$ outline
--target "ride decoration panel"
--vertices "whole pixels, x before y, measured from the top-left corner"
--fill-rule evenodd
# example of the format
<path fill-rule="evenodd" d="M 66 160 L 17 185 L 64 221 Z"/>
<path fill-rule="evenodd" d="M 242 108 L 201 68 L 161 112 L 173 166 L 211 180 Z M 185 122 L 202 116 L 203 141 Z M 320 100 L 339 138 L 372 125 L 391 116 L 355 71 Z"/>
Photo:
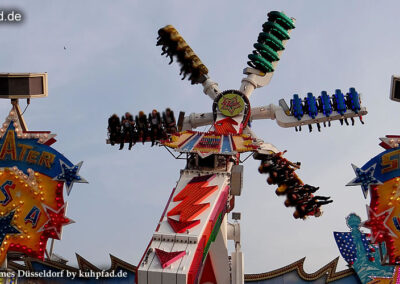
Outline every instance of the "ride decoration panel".
<path fill-rule="evenodd" d="M 371 230 L 371 242 L 377 244 L 384 244 L 386 248 L 389 264 L 400 264 L 400 236 L 400 229 L 398 216 L 400 215 L 400 164 L 399 166 L 400 153 L 399 144 L 387 144 L 382 145 L 386 150 L 373 158 L 360 168 L 352 164 L 356 177 L 347 185 L 360 185 L 365 199 L 370 191 L 371 195 L 371 201 L 369 206 L 367 206 L 368 220 L 362 224 Z M 385 141 L 385 138 L 380 139 Z"/>
<path fill-rule="evenodd" d="M 343 257 L 356 272 L 362 283 L 399 283 L 400 279 L 399 271 L 400 257 L 400 170 L 399 160 L 400 160 L 399 136 L 391 135 L 379 139 L 383 142 L 379 144 L 386 150 L 374 157 L 361 167 L 352 164 L 356 177 L 346 185 L 351 186 L 360 185 L 365 199 L 370 192 L 371 203 L 366 206 L 367 212 L 367 220 L 361 222 L 361 218 L 353 213 L 347 217 L 347 223 L 352 232 L 348 233 L 341 233 L 335 232 L 334 235 L 340 251 Z M 368 228 L 371 233 L 367 234 L 361 232 L 360 227 Z"/>
<path fill-rule="evenodd" d="M 197 172 L 183 171 L 177 186 L 173 191 L 159 224 L 147 249 L 138 267 L 139 280 L 151 283 L 167 283 L 166 278 L 175 283 L 194 283 L 199 276 L 211 245 L 215 240 L 226 212 L 227 208 L 229 192 L 229 175 L 225 173 L 215 174 L 198 174 Z"/>
<path fill-rule="evenodd" d="M 0 265 L 4 262 L 9 251 L 21 252 L 29 256 L 43 260 L 48 238 L 61 239 L 62 227 L 75 222 L 66 216 L 67 203 L 64 201 L 63 192 L 64 183 L 69 194 L 75 182 L 87 182 L 79 174 L 82 162 L 74 166 L 67 158 L 50 146 L 56 141 L 53 134 L 47 131 L 27 131 L 24 123 L 20 121 L 17 108 L 13 107 L 0 129 L 0 248 Z"/>
<path fill-rule="evenodd" d="M 253 140 L 251 136 L 244 134 L 234 134 L 222 135 L 212 131 L 208 132 L 184 131 L 183 132 L 172 134 L 168 140 L 162 140 L 161 143 L 165 146 L 172 148 L 177 152 L 198 153 L 200 156 L 205 157 L 213 154 L 234 155 L 238 153 L 253 151 L 259 148 L 259 145 Z"/>

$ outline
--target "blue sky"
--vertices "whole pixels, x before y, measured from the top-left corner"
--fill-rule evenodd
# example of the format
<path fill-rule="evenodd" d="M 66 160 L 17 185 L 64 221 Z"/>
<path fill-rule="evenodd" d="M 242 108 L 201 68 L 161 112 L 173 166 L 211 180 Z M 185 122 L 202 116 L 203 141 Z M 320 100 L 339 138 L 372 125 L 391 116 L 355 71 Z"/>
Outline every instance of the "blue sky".
<path fill-rule="evenodd" d="M 109 253 L 136 265 L 149 241 L 172 189 L 179 177 L 179 170 L 185 166 L 184 161 L 175 160 L 162 148 L 138 145 L 130 153 L 105 144 L 107 117 L 113 113 L 135 112 L 170 107 L 176 112 L 211 112 L 211 100 L 203 94 L 201 86 L 192 86 L 189 81 L 180 81 L 178 64 L 168 65 L 169 60 L 160 56 L 161 50 L 155 46 L 158 29 L 168 24 L 174 25 L 206 65 L 213 80 L 217 81 L 222 90 L 239 88 L 247 58 L 269 11 L 279 10 L 296 19 L 296 26 L 270 84 L 255 91 L 251 99 L 252 107 L 276 103 L 284 97 L 288 102 L 295 92 L 304 97 L 309 91 L 317 95 L 324 89 L 331 94 L 338 88 L 346 92 L 350 86 L 362 93 L 363 104 L 368 110 L 364 125 L 342 126 L 336 121 L 330 129 L 309 133 L 280 128 L 275 121 L 254 121 L 253 128 L 258 136 L 282 150 L 288 150 L 286 157 L 293 161 L 302 161 L 302 167 L 298 174 L 305 183 L 320 186 L 320 194 L 331 196 L 335 203 L 327 206 L 322 217 L 301 221 L 292 219 L 292 210 L 284 207 L 283 200 L 275 195 L 275 188 L 266 184 L 266 177 L 257 172 L 258 163 L 250 158 L 245 164 L 245 178 L 242 196 L 237 199 L 235 211 L 242 212 L 242 248 L 245 254 L 245 272 L 250 273 L 263 272 L 278 268 L 306 256 L 306 271 L 313 272 L 340 254 L 333 239 L 333 231 L 346 231 L 345 216 L 354 211 L 366 219 L 365 200 L 359 187 L 344 187 L 355 176 L 350 163 L 361 166 L 380 151 L 378 138 L 388 134 L 398 134 L 399 105 L 389 100 L 390 76 L 400 73 L 399 1 L 348 0 L 344 1 L 267 1 L 263 0 L 241 1 L 93 1 L 62 0 L 2 1 L 1 8 L 18 8 L 23 12 L 24 22 L 20 24 L 0 24 L 2 57 L 0 72 L 49 72 L 49 98 L 34 99 L 24 115 L 30 130 L 50 130 L 59 135 L 54 147 L 74 162 L 85 161 L 80 172 L 90 183 L 76 184 L 68 198 L 68 216 L 77 222 L 64 228 L 62 241 L 56 241 L 55 252 L 74 262 L 75 252 L 97 265 L 109 266 Z M 4 119 L 10 108 L 10 103 L 4 100 L 0 105 Z"/>

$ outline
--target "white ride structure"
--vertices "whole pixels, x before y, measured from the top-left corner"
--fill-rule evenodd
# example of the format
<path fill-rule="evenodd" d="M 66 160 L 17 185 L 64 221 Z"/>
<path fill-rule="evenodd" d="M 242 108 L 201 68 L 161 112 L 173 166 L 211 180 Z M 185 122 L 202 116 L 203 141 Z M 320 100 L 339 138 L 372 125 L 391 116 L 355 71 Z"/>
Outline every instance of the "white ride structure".
<path fill-rule="evenodd" d="M 239 90 L 228 90 L 223 92 L 218 88 L 218 84 L 209 78 L 207 69 L 175 29 L 171 26 L 160 29 L 158 45 L 162 45 L 163 53 L 172 58 L 177 57 L 185 77 L 188 73 L 193 84 L 202 83 L 204 93 L 213 100 L 213 112 L 199 114 L 193 113 L 186 117 L 181 113 L 178 125 L 178 132 L 169 135 L 167 139 L 159 139 L 161 144 L 177 152 L 179 157 L 186 154 L 187 166 L 181 170 L 180 177 L 166 205 L 156 229 L 138 266 L 137 275 L 137 284 L 187 284 L 198 283 L 239 284 L 244 283 L 244 266 L 240 235 L 239 213 L 232 213 L 235 223 L 229 223 L 227 217 L 234 207 L 235 196 L 241 195 L 243 175 L 240 154 L 248 152 L 261 162 L 260 172 L 266 172 L 270 174 L 271 183 L 278 184 L 277 195 L 300 194 L 309 198 L 299 208 L 293 204 L 301 219 L 314 214 L 317 218 L 321 204 L 331 203 L 316 201 L 311 192 L 315 192 L 318 188 L 304 185 L 294 172 L 300 166 L 286 160 L 275 146 L 265 142 L 254 134 L 249 125 L 249 121 L 263 119 L 275 119 L 280 127 L 299 127 L 314 124 L 324 124 L 334 120 L 346 121 L 367 114 L 366 108 L 360 106 L 359 96 L 353 88 L 345 97 L 338 89 L 331 99 L 324 91 L 318 99 L 310 94 L 303 100 L 296 95 L 291 102 L 290 109 L 282 99 L 279 106 L 271 104 L 266 106 L 251 108 L 249 100 L 254 90 L 268 84 L 290 34 L 290 30 L 294 28 L 294 20 L 279 12 L 271 12 L 255 45 L 256 50 L 249 57 L 251 67 L 244 68 L 244 77 Z M 192 129 L 210 124 L 209 132 L 198 132 Z M 233 241 L 235 250 L 228 253 L 228 241 Z"/>

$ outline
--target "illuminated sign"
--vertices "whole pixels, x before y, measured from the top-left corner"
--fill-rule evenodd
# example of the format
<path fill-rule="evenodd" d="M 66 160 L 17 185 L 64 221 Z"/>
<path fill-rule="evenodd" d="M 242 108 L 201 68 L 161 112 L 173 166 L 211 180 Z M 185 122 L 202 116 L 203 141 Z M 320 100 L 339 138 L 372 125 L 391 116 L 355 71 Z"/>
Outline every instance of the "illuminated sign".
<path fill-rule="evenodd" d="M 221 113 L 226 116 L 231 117 L 237 116 L 239 114 L 243 112 L 245 105 L 245 103 L 243 99 L 241 94 L 237 91 L 226 91 L 218 101 L 218 108 Z"/>
<path fill-rule="evenodd" d="M 389 263 L 394 264 L 400 262 L 400 166 L 400 150 L 397 146 L 386 150 L 373 158 L 360 168 L 352 165 L 357 177 L 351 181 L 348 185 L 361 185 L 365 197 L 367 197 L 367 193 L 371 191 L 371 203 L 367 210 L 369 219 L 362 224 L 371 230 L 371 243 L 385 243 L 387 253 L 389 257 Z"/>
<path fill-rule="evenodd" d="M 74 222 L 66 216 L 66 204 L 63 195 L 63 187 L 65 182 L 68 195 L 74 182 L 86 182 L 78 173 L 82 163 L 74 165 L 65 157 L 49 145 L 55 143 L 54 134 L 47 132 L 40 132 L 24 131 L 19 120 L 15 109 L 13 109 L 0 129 L 0 264 L 4 262 L 8 251 L 17 251 L 36 258 L 43 259 L 48 238 L 61 239 L 62 227 Z"/>

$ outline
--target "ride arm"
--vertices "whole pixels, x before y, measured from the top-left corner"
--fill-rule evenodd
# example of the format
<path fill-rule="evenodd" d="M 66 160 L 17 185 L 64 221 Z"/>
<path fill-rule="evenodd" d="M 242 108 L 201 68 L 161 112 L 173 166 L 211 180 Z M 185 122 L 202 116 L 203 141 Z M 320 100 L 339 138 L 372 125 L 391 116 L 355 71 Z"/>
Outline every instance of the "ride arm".
<path fill-rule="evenodd" d="M 304 116 L 299 120 L 292 114 L 280 106 L 271 104 L 265 106 L 253 108 L 251 110 L 251 120 L 255 120 L 268 119 L 276 120 L 278 125 L 285 128 L 321 123 L 349 118 L 359 117 L 368 114 L 366 107 L 361 107 L 360 111 L 357 114 L 353 111 L 349 110 L 345 113 L 343 115 L 334 110 L 328 118 L 323 113 L 319 113 L 313 118 L 307 115 Z"/>
<path fill-rule="evenodd" d="M 180 73 L 183 77 L 182 80 L 188 77 L 192 84 L 202 84 L 204 88 L 204 93 L 214 100 L 220 91 L 217 83 L 211 80 L 208 75 L 208 69 L 193 50 L 186 42 L 176 29 L 171 25 L 167 25 L 158 31 L 159 38 L 158 36 L 157 46 L 161 46 L 162 50 L 162 55 L 165 55 L 170 58 L 170 65 L 175 58 L 181 67 Z"/>
<path fill-rule="evenodd" d="M 291 30 L 295 28 L 295 19 L 287 17 L 283 12 L 273 11 L 268 14 L 268 21 L 263 24 L 263 30 L 259 35 L 257 41 L 254 45 L 254 51 L 248 55 L 249 60 L 248 64 L 251 68 L 245 68 L 243 72 L 247 77 L 242 79 L 240 90 L 242 92 L 249 98 L 254 90 L 257 88 L 261 88 L 269 83 L 272 77 L 273 73 L 284 50 L 287 42 L 290 38 Z"/>
<path fill-rule="evenodd" d="M 300 168 L 300 163 L 294 163 L 289 161 L 283 157 L 284 152 L 266 154 L 265 152 L 257 151 L 253 156 L 255 160 L 260 160 L 259 172 L 262 174 L 268 174 L 267 183 L 271 185 L 273 184 L 278 186 L 275 192 L 278 196 L 286 196 L 285 207 L 295 207 L 294 218 L 304 219 L 309 216 L 313 216 L 317 217 L 321 216 L 322 212 L 320 208 L 323 205 L 331 203 L 330 197 L 320 196 L 313 196 L 319 187 L 311 186 L 302 182 L 295 172 L 295 170 Z"/>

